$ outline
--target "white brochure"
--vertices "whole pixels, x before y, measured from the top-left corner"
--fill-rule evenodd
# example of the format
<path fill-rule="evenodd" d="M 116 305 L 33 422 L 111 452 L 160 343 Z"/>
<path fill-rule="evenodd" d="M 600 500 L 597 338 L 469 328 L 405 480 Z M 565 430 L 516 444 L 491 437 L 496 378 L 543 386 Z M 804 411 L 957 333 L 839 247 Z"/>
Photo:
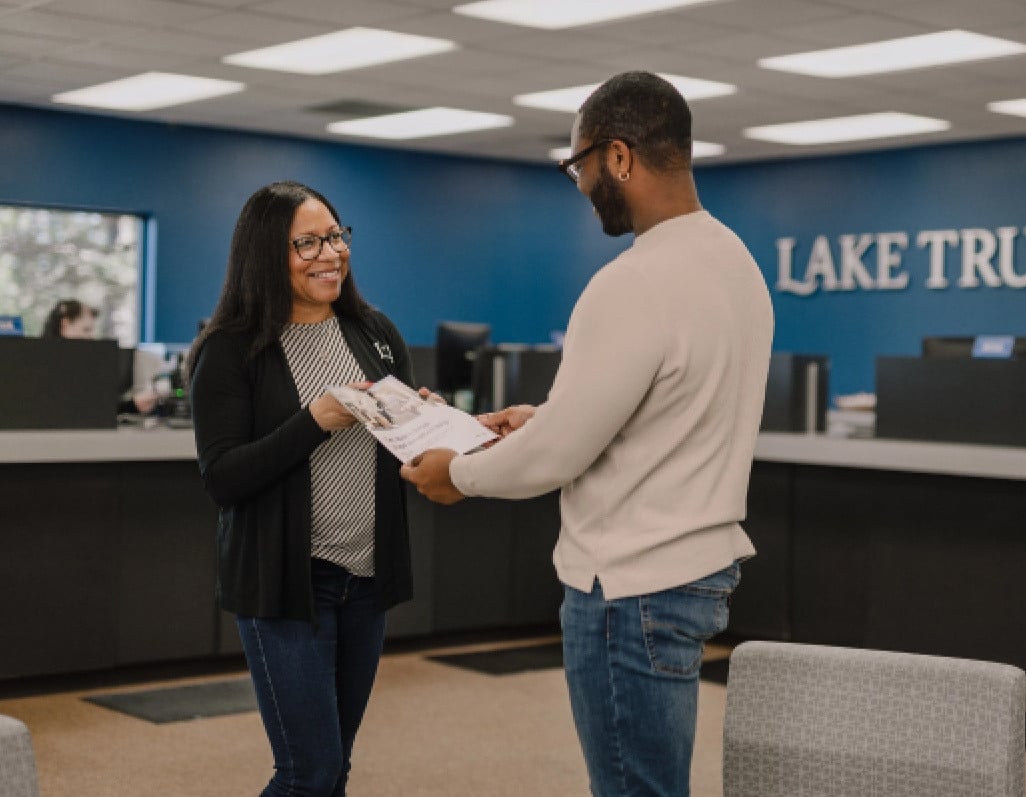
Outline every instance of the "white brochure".
<path fill-rule="evenodd" d="M 393 376 L 388 376 L 364 389 L 348 386 L 328 386 L 327 390 L 356 417 L 361 420 L 368 431 L 404 464 L 430 448 L 448 448 L 462 454 L 495 439 L 496 435 L 469 414 L 444 404 L 428 400 Z"/>

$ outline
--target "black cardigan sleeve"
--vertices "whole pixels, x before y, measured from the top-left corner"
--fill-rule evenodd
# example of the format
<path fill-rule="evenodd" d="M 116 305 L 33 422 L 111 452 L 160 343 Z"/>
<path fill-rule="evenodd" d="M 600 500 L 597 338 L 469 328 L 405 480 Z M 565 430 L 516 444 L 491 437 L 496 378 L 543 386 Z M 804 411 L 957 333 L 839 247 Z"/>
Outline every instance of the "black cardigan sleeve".
<path fill-rule="evenodd" d="M 256 402 L 244 352 L 228 335 L 214 333 L 205 343 L 200 353 L 192 380 L 191 393 L 194 426 L 200 471 L 206 489 L 216 503 L 223 507 L 231 506 L 251 498 L 282 478 L 288 471 L 309 457 L 312 451 L 329 436 L 319 427 L 308 409 L 299 409 L 270 432 L 258 435 L 259 424 L 254 412 Z"/>

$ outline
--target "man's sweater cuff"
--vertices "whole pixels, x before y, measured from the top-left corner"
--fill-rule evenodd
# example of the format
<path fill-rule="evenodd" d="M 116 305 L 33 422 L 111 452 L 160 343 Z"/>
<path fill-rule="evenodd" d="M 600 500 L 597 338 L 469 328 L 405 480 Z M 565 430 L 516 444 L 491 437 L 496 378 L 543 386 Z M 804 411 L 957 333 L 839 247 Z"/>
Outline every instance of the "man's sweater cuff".
<path fill-rule="evenodd" d="M 456 457 L 450 462 L 449 469 L 450 478 L 454 486 L 465 496 L 471 497 L 477 495 L 472 470 L 471 457 L 465 455 L 461 455 Z"/>

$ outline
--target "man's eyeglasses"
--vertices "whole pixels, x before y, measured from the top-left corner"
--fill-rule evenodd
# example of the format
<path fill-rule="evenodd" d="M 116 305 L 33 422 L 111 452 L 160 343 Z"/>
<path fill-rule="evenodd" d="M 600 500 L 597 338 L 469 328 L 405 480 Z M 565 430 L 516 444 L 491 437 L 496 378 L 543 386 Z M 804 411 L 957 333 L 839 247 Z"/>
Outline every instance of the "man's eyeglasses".
<path fill-rule="evenodd" d="M 580 176 L 580 168 L 579 163 L 593 151 L 599 147 L 613 142 L 619 140 L 631 147 L 634 145 L 622 138 L 606 138 L 595 142 L 571 157 L 566 159 L 560 160 L 556 165 L 558 169 L 576 184 Z"/>
<path fill-rule="evenodd" d="M 291 241 L 291 244 L 301 259 L 308 261 L 316 260 L 321 254 L 325 242 L 334 252 L 340 253 L 351 247 L 352 237 L 352 227 L 346 226 L 330 232 L 326 236 L 308 235 L 301 236 Z"/>

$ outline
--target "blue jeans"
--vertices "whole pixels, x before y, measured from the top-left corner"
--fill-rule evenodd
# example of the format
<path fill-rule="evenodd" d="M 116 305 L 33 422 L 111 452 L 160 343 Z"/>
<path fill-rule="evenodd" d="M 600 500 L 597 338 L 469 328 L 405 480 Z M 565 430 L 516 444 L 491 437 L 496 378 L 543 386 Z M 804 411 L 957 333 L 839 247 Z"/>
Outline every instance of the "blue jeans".
<path fill-rule="evenodd" d="M 344 797 L 354 739 L 370 695 L 382 649 L 386 616 L 375 607 L 373 578 L 357 577 L 342 567 L 314 558 L 311 564 L 317 628 L 305 621 L 238 616 L 237 622 L 255 690 L 259 709 L 273 752 L 275 773 L 261 797 Z"/>
<path fill-rule="evenodd" d="M 705 641 L 727 628 L 729 598 L 739 581 L 740 567 L 736 564 L 692 583 L 656 593 L 606 601 L 597 578 L 589 595 L 566 585 L 560 616 L 563 633 L 564 663 L 572 710 L 594 797 L 687 797 L 690 793 L 690 770 L 696 725 L 699 669 Z"/>

